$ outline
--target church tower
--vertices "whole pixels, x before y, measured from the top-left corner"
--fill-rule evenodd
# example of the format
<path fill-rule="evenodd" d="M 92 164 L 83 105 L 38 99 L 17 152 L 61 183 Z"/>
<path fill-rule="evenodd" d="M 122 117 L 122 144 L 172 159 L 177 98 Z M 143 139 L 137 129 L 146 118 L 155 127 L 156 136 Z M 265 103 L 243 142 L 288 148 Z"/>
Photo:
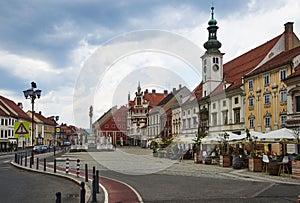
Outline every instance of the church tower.
<path fill-rule="evenodd" d="M 223 78 L 223 56 L 224 54 L 220 52 L 219 48 L 221 47 L 221 43 L 217 40 L 217 31 L 218 29 L 217 22 L 214 18 L 214 7 L 211 7 L 211 18 L 208 23 L 208 25 L 209 25 L 207 29 L 209 34 L 208 39 L 209 40 L 203 44 L 205 45 L 203 45 L 206 50 L 205 54 L 201 57 L 202 59 L 202 78 L 203 84 L 202 95 L 203 97 L 207 96 L 222 82 Z"/>

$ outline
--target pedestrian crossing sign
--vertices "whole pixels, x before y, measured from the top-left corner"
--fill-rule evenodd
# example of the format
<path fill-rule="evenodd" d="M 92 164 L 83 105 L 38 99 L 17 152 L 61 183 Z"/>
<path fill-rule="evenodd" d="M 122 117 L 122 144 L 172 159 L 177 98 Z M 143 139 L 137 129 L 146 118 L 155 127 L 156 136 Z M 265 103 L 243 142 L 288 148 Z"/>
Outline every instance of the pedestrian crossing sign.
<path fill-rule="evenodd" d="M 15 122 L 14 125 L 14 137 L 17 138 L 23 137 L 28 138 L 29 138 L 29 122 Z"/>

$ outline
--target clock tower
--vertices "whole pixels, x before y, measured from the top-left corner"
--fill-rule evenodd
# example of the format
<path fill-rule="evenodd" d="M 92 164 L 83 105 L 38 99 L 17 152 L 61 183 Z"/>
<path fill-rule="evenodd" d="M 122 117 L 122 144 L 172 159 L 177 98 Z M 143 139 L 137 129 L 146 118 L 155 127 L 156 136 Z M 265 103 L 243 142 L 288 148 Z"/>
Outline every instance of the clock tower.
<path fill-rule="evenodd" d="M 207 27 L 209 34 L 208 41 L 204 43 L 204 47 L 206 50 L 205 54 L 201 57 L 202 59 L 202 78 L 203 84 L 202 95 L 203 97 L 207 96 L 222 82 L 223 78 L 223 56 L 224 54 L 220 52 L 219 48 L 221 47 L 221 43 L 217 40 L 217 28 L 218 30 L 217 22 L 214 18 L 214 7 L 211 7 L 211 18 L 208 23 L 208 29 Z"/>

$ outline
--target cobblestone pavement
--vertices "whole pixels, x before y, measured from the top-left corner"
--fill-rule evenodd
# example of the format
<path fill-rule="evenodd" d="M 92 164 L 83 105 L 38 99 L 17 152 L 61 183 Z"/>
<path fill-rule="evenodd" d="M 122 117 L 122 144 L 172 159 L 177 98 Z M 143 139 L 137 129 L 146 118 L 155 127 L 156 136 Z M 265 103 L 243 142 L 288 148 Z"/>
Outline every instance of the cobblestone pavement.
<path fill-rule="evenodd" d="M 132 175 L 154 174 L 152 173 L 160 174 L 175 175 L 201 177 L 202 176 L 208 177 L 229 178 L 236 178 L 254 181 L 252 180 L 282 183 L 300 184 L 300 180 L 293 178 L 289 175 L 275 176 L 271 176 L 261 172 L 251 172 L 246 169 L 234 169 L 231 167 L 221 167 L 217 165 L 195 164 L 193 160 L 184 160 L 180 163 L 179 160 L 172 160 L 165 158 L 161 158 L 153 157 L 152 150 L 135 147 L 122 147 L 124 148 L 119 148 L 115 151 L 103 152 L 92 152 L 84 153 L 86 152 L 67 153 L 58 159 L 58 165 L 65 166 L 65 160 L 68 156 L 70 160 L 70 168 L 76 168 L 76 160 L 80 158 L 82 166 L 87 163 L 90 170 L 95 165 L 99 171 L 104 170 L 113 170 L 117 172 Z"/>

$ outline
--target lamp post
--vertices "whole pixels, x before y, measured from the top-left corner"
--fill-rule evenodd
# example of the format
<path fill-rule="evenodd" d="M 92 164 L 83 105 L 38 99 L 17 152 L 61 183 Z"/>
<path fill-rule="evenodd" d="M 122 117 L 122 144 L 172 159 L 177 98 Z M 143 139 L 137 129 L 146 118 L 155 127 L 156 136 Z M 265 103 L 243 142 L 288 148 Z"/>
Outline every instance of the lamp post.
<path fill-rule="evenodd" d="M 37 86 L 35 82 L 31 82 L 31 88 L 23 91 L 24 95 L 26 99 L 30 99 L 32 107 L 32 111 L 31 124 L 31 136 L 32 142 L 31 144 L 33 147 L 34 143 L 34 103 L 35 99 L 39 99 L 42 91 L 38 89 L 37 88 L 36 90 Z"/>

